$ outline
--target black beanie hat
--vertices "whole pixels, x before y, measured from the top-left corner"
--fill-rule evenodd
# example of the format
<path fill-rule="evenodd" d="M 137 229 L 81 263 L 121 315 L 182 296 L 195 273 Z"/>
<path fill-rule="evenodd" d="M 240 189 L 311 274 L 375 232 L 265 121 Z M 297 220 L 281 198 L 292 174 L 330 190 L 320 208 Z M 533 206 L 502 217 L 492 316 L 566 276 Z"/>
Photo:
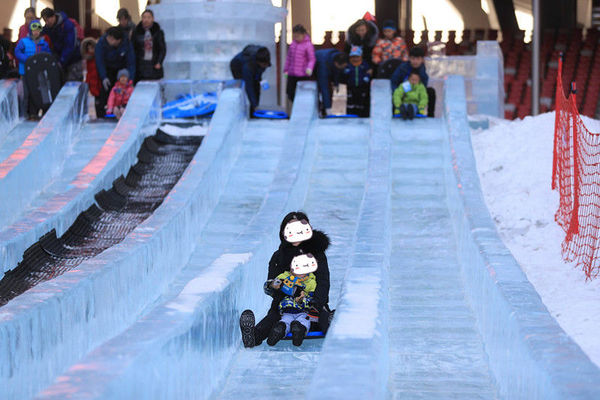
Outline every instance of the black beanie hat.
<path fill-rule="evenodd" d="M 308 222 L 310 222 L 306 214 L 300 211 L 295 211 L 287 214 L 283 219 L 281 223 L 280 228 L 279 235 L 281 242 L 286 243 L 287 243 L 283 235 L 284 230 L 286 225 L 292 220 L 296 219 L 297 220 L 305 220 Z"/>
<path fill-rule="evenodd" d="M 257 52 L 256 55 L 256 61 L 259 62 L 267 64 L 267 67 L 271 66 L 270 58 L 270 54 L 269 50 L 265 47 L 261 47 Z"/>
<path fill-rule="evenodd" d="M 411 48 L 409 52 L 409 56 L 418 57 L 423 57 L 425 56 L 425 52 L 423 48 L 418 46 Z"/>

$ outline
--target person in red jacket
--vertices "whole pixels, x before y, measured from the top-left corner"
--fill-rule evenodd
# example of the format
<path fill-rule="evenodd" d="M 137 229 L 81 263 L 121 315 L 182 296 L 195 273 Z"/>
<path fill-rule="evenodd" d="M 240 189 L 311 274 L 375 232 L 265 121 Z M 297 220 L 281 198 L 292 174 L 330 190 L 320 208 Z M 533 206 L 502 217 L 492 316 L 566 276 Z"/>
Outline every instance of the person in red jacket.
<path fill-rule="evenodd" d="M 133 83 L 130 79 L 128 69 L 121 69 L 117 75 L 118 79 L 111 91 L 108 100 L 106 114 L 114 114 L 118 121 L 125 111 L 126 106 L 134 88 Z"/>
<path fill-rule="evenodd" d="M 95 56 L 95 47 L 97 42 L 94 38 L 88 37 L 82 41 L 80 50 L 82 57 L 86 64 L 86 77 L 85 81 L 88 85 L 91 94 L 95 99 L 94 104 L 95 102 L 96 116 L 105 114 L 99 110 L 103 112 L 101 103 L 99 100 L 101 85 L 96 65 Z"/>

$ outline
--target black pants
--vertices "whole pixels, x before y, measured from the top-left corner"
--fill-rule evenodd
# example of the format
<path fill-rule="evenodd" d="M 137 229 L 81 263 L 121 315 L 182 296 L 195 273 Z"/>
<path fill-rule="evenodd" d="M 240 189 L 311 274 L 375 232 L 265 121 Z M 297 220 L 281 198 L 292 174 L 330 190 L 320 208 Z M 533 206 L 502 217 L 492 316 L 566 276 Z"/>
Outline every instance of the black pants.
<path fill-rule="evenodd" d="M 102 82 L 101 83 L 100 95 L 96 98 L 95 102 L 95 106 L 97 115 L 97 118 L 102 118 L 106 115 L 106 111 L 105 107 L 106 107 L 109 95 L 112 88 L 116 82 L 118 70 L 112 69 L 107 68 L 107 77 L 110 81 L 110 86 L 108 90 L 105 90 L 104 86 Z"/>
<path fill-rule="evenodd" d="M 430 117 L 434 117 L 435 107 L 436 98 L 436 94 L 434 88 L 430 87 L 427 87 L 426 90 L 427 90 L 428 100 L 428 105 L 427 116 Z"/>
<path fill-rule="evenodd" d="M 281 316 L 277 307 L 271 307 L 268 312 L 266 316 L 255 326 L 255 341 L 256 345 L 261 344 L 268 336 L 272 328 L 276 322 L 280 320 Z"/>
<path fill-rule="evenodd" d="M 301 81 L 305 81 L 310 79 L 310 77 L 304 77 L 288 76 L 287 78 L 286 93 L 288 97 L 288 99 L 292 102 L 294 101 L 297 83 L 297 82 Z"/>
<path fill-rule="evenodd" d="M 368 118 L 370 114 L 370 85 L 362 85 L 358 87 L 347 87 L 347 99 L 346 114 L 353 114 L 363 118 Z"/>

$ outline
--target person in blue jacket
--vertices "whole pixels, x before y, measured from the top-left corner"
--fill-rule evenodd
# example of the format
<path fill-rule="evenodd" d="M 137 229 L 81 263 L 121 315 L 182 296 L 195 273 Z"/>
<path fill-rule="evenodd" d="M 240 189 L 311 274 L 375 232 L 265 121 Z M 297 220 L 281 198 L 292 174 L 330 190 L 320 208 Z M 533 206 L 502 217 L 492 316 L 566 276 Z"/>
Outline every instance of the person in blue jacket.
<path fill-rule="evenodd" d="M 407 80 L 410 74 L 414 71 L 419 75 L 421 83 L 426 87 L 428 98 L 428 109 L 427 111 L 428 117 L 433 117 L 435 108 L 435 91 L 432 87 L 427 87 L 429 78 L 425 68 L 424 59 L 425 54 L 423 48 L 419 47 L 413 47 L 409 52 L 409 60 L 400 64 L 393 73 L 390 79 L 392 91 L 393 91 L 401 84 Z"/>
<path fill-rule="evenodd" d="M 255 45 L 248 45 L 230 61 L 230 67 L 234 79 L 239 79 L 244 80 L 245 88 L 250 105 L 250 116 L 252 117 L 256 108 L 260 101 L 260 95 L 262 75 L 265 70 L 271 65 L 270 58 L 270 52 L 266 47 Z"/>
<path fill-rule="evenodd" d="M 341 79 L 341 74 L 348 64 L 348 58 L 347 54 L 336 49 L 323 49 L 315 51 L 316 61 L 316 66 L 315 66 L 318 89 L 320 94 L 323 113 L 326 115 L 331 115 L 332 101 L 332 86 L 337 87 Z"/>
<path fill-rule="evenodd" d="M 39 20 L 35 19 L 29 25 L 29 35 L 19 40 L 14 50 L 15 56 L 19 62 L 19 73 L 22 77 L 23 93 L 22 103 L 26 119 L 30 113 L 35 117 L 35 112 L 40 110 L 31 110 L 32 106 L 29 101 L 29 91 L 25 79 L 25 66 L 27 59 L 36 54 L 44 52 L 51 53 L 51 50 L 49 45 L 41 34 L 42 30 L 42 26 Z"/>
<path fill-rule="evenodd" d="M 344 69 L 343 74 L 344 80 L 347 86 L 347 100 L 346 113 L 358 116 L 362 118 L 368 118 L 370 114 L 370 84 L 372 72 L 371 66 L 362 57 L 362 48 L 359 46 L 352 46 L 349 55 L 349 65 Z"/>
<path fill-rule="evenodd" d="M 96 118 L 103 118 L 105 115 L 105 107 L 107 103 L 110 92 L 117 79 L 117 74 L 120 69 L 128 69 L 130 79 L 135 79 L 136 67 L 136 57 L 131 43 L 120 28 L 116 27 L 111 27 L 107 31 L 98 41 L 95 48 L 95 57 L 98 76 L 101 83 L 101 88 L 97 108 L 100 113 Z"/>
<path fill-rule="evenodd" d="M 67 81 L 81 81 L 83 78 L 81 59 L 75 25 L 73 23 L 64 12 L 56 12 L 51 8 L 46 8 L 40 12 L 45 24 L 42 35 L 48 35 L 53 48 L 53 52 L 65 72 Z"/>

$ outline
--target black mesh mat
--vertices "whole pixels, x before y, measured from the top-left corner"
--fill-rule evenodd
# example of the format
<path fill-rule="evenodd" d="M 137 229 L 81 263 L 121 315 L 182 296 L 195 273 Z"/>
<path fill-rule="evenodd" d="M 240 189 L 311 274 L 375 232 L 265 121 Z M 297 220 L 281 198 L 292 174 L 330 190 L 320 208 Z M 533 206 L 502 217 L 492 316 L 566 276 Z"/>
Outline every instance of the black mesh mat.
<path fill-rule="evenodd" d="M 154 210 L 158 207 L 179 179 L 200 145 L 203 137 L 173 137 L 159 130 L 154 136 L 145 139 L 138 153 L 138 162 L 131 167 L 126 177 L 120 177 L 114 181 L 112 189 L 99 191 L 95 197 L 98 206 L 93 205 L 80 214 L 68 230 L 58 239 L 54 230 L 50 231 L 24 252 L 23 259 L 14 269 L 7 271 L 0 283 L 0 306 L 39 283 L 56 277 L 75 267 L 85 260 L 120 242 L 138 225 L 151 215 Z"/>

